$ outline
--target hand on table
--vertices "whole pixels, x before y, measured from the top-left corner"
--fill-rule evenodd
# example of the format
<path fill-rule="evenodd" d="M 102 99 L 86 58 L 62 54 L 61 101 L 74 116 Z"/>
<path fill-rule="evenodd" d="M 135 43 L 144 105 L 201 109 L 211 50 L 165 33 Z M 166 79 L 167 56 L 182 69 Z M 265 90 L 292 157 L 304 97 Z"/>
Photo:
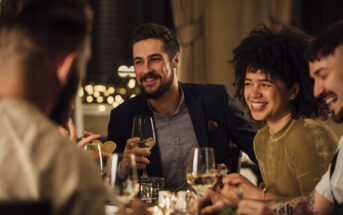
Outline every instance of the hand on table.
<path fill-rule="evenodd" d="M 126 175 L 127 175 L 131 167 L 130 160 L 130 155 L 131 153 L 135 155 L 136 163 L 138 169 L 145 169 L 147 164 L 151 163 L 150 162 L 146 157 L 143 157 L 143 155 L 146 156 L 151 155 L 150 151 L 146 149 L 142 148 L 138 148 L 134 146 L 134 143 L 136 143 L 140 141 L 140 138 L 136 137 L 134 137 L 127 140 L 123 155 L 123 159 L 121 169 L 122 167 L 121 171 Z"/>
<path fill-rule="evenodd" d="M 151 215 L 151 214 L 147 209 L 144 203 L 140 201 L 136 200 L 132 200 L 130 201 L 118 209 L 117 215 Z"/>
<path fill-rule="evenodd" d="M 210 214 L 216 212 L 225 207 L 229 207 L 237 205 L 238 200 L 237 197 L 229 196 L 225 196 L 217 192 L 216 192 L 209 190 L 204 195 L 199 197 L 195 199 L 191 206 L 192 215 L 193 214 Z"/>
<path fill-rule="evenodd" d="M 242 200 L 238 205 L 237 214 L 242 215 L 272 215 L 273 213 L 273 211 L 264 203 L 259 201 L 251 200 Z"/>
<path fill-rule="evenodd" d="M 237 173 L 233 173 L 224 177 L 222 181 L 223 181 L 224 187 L 222 191 L 223 195 L 228 195 L 233 189 L 233 188 L 237 187 L 241 188 L 243 192 L 244 198 L 251 199 L 262 199 L 263 197 L 263 190 L 259 188 L 252 183 L 245 177 Z"/>

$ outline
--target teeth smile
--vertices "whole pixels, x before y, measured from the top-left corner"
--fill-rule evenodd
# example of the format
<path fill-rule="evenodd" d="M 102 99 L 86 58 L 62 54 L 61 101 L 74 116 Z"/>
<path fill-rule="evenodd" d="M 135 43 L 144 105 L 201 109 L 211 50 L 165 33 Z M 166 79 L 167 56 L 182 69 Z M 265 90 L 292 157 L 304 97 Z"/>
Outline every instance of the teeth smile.
<path fill-rule="evenodd" d="M 264 106 L 265 103 L 252 103 L 251 105 L 255 108 L 262 108 L 260 107 Z"/>
<path fill-rule="evenodd" d="M 145 81 L 151 81 L 156 79 L 154 78 L 149 78 L 145 79 Z"/>
<path fill-rule="evenodd" d="M 329 105 L 333 103 L 336 99 L 337 98 L 331 97 L 329 98 L 325 101 L 328 105 Z"/>

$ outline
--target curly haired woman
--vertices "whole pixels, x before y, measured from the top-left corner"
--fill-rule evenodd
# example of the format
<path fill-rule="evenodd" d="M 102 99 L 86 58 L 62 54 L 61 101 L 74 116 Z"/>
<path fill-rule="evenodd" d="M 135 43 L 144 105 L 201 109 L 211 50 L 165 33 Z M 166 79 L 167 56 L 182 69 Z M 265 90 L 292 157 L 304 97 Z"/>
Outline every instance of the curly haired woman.
<path fill-rule="evenodd" d="M 318 118 L 326 119 L 328 112 L 326 104 L 313 97 L 313 81 L 309 76 L 308 65 L 304 57 L 304 53 L 310 39 L 311 38 L 295 28 L 284 28 L 278 31 L 263 26 L 250 33 L 234 51 L 233 63 L 235 70 L 235 83 L 237 87 L 236 96 L 247 105 L 254 120 L 266 122 L 266 126 L 259 130 L 254 139 L 254 149 L 261 172 L 265 187 L 263 190 L 255 186 L 242 176 L 235 174 L 225 177 L 224 183 L 238 182 L 243 190 L 245 198 L 260 199 L 270 199 L 306 195 L 310 193 L 327 169 L 336 150 L 338 139 L 328 125 Z"/>

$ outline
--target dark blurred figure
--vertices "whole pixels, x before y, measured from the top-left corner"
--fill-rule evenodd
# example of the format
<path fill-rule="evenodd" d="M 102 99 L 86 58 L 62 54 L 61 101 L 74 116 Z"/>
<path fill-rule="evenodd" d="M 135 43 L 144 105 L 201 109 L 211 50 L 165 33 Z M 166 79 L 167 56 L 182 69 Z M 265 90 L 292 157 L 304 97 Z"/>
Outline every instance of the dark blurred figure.
<path fill-rule="evenodd" d="M 104 214 L 104 206 L 106 198 L 105 190 L 93 160 L 62 135 L 53 120 L 61 125 L 67 120 L 70 106 L 70 101 L 75 95 L 78 83 L 85 70 L 86 63 L 90 54 L 90 38 L 92 14 L 87 2 L 80 0 L 1 0 L 0 32 L 0 120 L 1 124 L 0 135 L 0 143 L 1 147 L 0 158 L 1 162 L 0 166 L 0 201 L 10 201 L 51 200 L 52 214 Z"/>

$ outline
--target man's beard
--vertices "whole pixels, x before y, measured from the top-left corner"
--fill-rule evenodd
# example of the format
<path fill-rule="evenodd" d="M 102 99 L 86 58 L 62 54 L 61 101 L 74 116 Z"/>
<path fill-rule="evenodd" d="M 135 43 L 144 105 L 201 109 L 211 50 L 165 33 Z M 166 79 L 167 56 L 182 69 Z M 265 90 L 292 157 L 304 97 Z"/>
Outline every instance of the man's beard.
<path fill-rule="evenodd" d="M 61 94 L 51 114 L 50 113 L 50 118 L 58 124 L 64 126 L 66 126 L 68 120 L 71 115 L 72 109 L 72 107 L 79 83 L 80 79 L 79 74 L 76 67 L 77 63 L 75 61 L 70 72 L 70 76 L 66 85 L 63 89 Z"/>
<path fill-rule="evenodd" d="M 142 77 L 141 76 L 140 82 L 143 83 L 144 80 L 148 78 L 158 78 L 161 80 L 160 84 L 156 90 L 154 92 L 150 93 L 146 92 L 146 91 L 144 88 L 143 84 L 140 85 L 140 88 L 143 95 L 148 99 L 155 99 L 159 98 L 167 92 L 171 87 L 173 83 L 174 79 L 174 73 L 171 73 L 169 79 L 168 77 L 168 81 L 164 83 L 162 81 L 162 77 L 159 75 L 152 72 L 150 72 L 148 73 Z"/>

